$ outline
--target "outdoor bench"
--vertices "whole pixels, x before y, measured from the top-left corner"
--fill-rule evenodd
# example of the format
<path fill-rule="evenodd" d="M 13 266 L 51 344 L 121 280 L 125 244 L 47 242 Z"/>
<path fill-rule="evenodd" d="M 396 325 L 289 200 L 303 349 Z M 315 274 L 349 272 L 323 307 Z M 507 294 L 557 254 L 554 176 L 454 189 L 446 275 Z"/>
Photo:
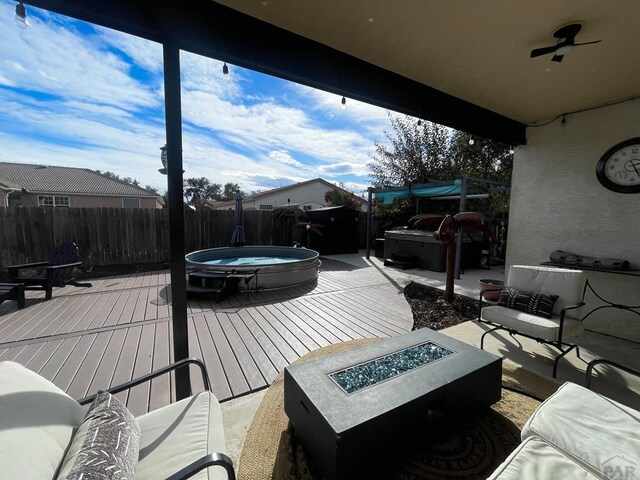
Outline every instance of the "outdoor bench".
<path fill-rule="evenodd" d="M 555 379 L 559 360 L 575 348 L 579 358 L 579 350 L 577 345 L 564 341 L 568 337 L 580 336 L 584 331 L 583 317 L 580 316 L 580 309 L 584 304 L 584 296 L 588 284 L 583 271 L 548 267 L 515 265 L 510 267 L 506 282 L 497 305 L 485 305 L 482 300 L 486 294 L 498 289 L 486 289 L 480 292 L 478 322 L 492 326 L 481 337 L 480 348 L 484 349 L 484 340 L 487 335 L 496 330 L 504 330 L 513 335 L 521 335 L 551 346 L 560 351 L 553 364 L 553 375 Z"/>
<path fill-rule="evenodd" d="M 15 300 L 19 309 L 25 308 L 25 291 L 24 284 L 18 283 L 0 283 L 0 304 L 6 300 Z"/>

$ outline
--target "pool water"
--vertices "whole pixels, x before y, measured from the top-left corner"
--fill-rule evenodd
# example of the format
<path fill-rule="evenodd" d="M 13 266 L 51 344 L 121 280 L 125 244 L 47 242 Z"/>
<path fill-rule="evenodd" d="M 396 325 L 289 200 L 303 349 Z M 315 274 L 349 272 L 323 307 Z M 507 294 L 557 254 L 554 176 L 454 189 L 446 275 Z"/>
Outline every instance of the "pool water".
<path fill-rule="evenodd" d="M 278 257 L 272 256 L 248 256 L 246 257 L 230 257 L 215 259 L 207 261 L 203 261 L 202 263 L 212 265 L 235 265 L 239 266 L 244 265 L 267 265 L 288 263 L 301 260 L 300 258 L 279 256 Z"/>

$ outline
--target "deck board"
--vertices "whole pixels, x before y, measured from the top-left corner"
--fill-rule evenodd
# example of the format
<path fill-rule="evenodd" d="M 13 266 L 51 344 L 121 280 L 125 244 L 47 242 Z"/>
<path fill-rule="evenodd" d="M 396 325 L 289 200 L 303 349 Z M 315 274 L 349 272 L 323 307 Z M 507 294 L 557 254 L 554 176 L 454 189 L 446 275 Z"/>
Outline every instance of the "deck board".
<path fill-rule="evenodd" d="M 308 352 L 323 346 L 357 338 L 396 335 L 410 330 L 413 323 L 411 311 L 401 292 L 406 278 L 374 268 L 348 268 L 344 271 L 336 270 L 321 271 L 317 284 L 310 284 L 283 290 L 239 293 L 219 303 L 207 296 L 189 297 L 187 311 L 190 355 L 203 359 L 208 369 L 213 392 L 221 401 L 268 386 L 286 366 Z M 18 361 L 52 381 L 76 398 L 83 397 L 169 364 L 173 360 L 170 277 L 167 270 L 91 280 L 92 286 L 55 288 L 52 301 L 43 301 L 43 292 L 28 292 L 27 308 L 19 310 L 11 301 L 0 305 L 0 360 Z M 169 403 L 175 399 L 175 381 L 172 373 L 117 395 L 137 415 Z M 190 366 L 193 391 L 203 389 L 199 368 Z"/>

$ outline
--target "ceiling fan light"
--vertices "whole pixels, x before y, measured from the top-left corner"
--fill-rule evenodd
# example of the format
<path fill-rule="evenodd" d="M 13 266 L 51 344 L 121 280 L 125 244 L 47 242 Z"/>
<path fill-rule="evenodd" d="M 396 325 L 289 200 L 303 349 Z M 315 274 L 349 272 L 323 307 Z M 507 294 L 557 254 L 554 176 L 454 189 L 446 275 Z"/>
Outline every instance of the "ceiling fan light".
<path fill-rule="evenodd" d="M 574 47 L 574 46 L 575 45 L 572 44 L 568 45 L 563 45 L 556 49 L 555 54 L 557 56 L 563 56 L 570 52 Z"/>

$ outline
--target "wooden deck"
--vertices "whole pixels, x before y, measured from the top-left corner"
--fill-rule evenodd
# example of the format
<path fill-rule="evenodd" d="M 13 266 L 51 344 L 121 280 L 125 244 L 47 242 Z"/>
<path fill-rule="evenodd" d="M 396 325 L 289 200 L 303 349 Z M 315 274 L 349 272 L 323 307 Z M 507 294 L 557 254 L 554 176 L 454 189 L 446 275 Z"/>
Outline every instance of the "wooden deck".
<path fill-rule="evenodd" d="M 247 295 L 239 294 L 217 304 L 202 296 L 189 299 L 188 310 L 190 353 L 205 360 L 217 398 L 224 401 L 268 386 L 283 368 L 302 355 L 319 347 L 356 338 L 393 336 L 411 330 L 413 317 L 402 292 L 407 278 L 391 269 L 384 271 L 376 267 L 358 268 L 333 260 L 326 263 L 316 285 Z M 0 305 L 0 361 L 13 360 L 48 378 L 76 399 L 151 371 L 172 362 L 171 296 L 168 271 L 162 271 L 93 280 L 90 288 L 67 287 L 54 290 L 53 300 L 44 302 L 41 292 L 28 292 L 26 309 L 18 310 L 14 301 Z M 136 415 L 169 403 L 174 399 L 173 377 L 167 376 L 118 395 Z M 194 389 L 199 390 L 203 385 L 195 367 L 191 376 Z"/>

